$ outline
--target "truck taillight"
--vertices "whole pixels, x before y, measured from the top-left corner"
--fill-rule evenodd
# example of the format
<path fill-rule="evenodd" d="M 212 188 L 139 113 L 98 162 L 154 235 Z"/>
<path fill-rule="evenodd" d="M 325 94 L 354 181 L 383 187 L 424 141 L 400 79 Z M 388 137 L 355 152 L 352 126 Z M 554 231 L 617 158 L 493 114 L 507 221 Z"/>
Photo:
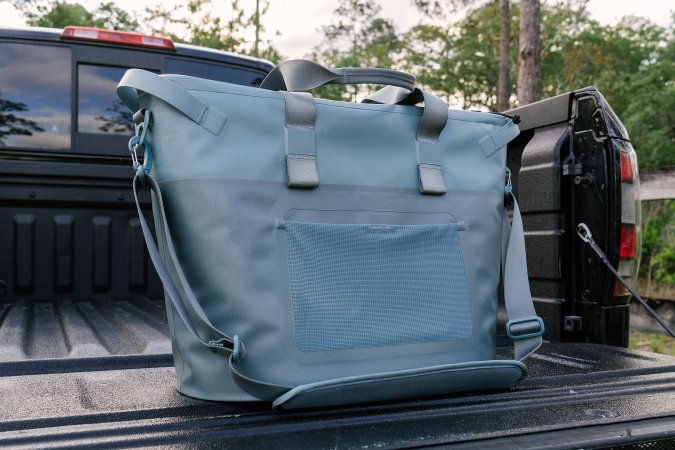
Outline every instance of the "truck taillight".
<path fill-rule="evenodd" d="M 146 47 L 175 51 L 175 45 L 171 39 L 157 37 L 136 33 L 121 31 L 117 31 L 87 27 L 71 26 L 66 26 L 60 37 L 62 39 L 69 39 L 94 41 Z"/>
<path fill-rule="evenodd" d="M 619 263 L 618 272 L 634 287 L 637 276 L 640 250 L 640 236 L 641 214 L 639 194 L 639 176 L 635 152 L 630 143 L 624 142 L 619 153 L 621 188 L 621 221 L 619 243 Z M 613 293 L 614 297 L 630 295 L 625 287 L 617 280 L 614 286 Z"/>
<path fill-rule="evenodd" d="M 635 153 L 631 151 L 620 151 L 620 165 L 621 181 L 626 182 L 633 183 L 635 176 L 634 178 Z"/>
<path fill-rule="evenodd" d="M 623 223 L 621 227 L 620 238 L 620 259 L 631 259 L 637 257 L 637 233 L 635 225 L 623 225 Z"/>

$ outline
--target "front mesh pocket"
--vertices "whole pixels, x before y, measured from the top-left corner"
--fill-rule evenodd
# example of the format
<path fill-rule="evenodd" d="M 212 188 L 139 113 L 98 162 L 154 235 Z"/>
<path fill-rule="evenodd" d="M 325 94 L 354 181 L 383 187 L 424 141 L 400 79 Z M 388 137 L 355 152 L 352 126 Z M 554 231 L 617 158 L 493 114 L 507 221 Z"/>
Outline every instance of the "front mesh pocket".
<path fill-rule="evenodd" d="M 320 351 L 466 339 L 472 332 L 469 298 L 457 224 L 401 225 L 338 224 L 285 221 L 285 227 L 296 344 L 301 351 Z"/>

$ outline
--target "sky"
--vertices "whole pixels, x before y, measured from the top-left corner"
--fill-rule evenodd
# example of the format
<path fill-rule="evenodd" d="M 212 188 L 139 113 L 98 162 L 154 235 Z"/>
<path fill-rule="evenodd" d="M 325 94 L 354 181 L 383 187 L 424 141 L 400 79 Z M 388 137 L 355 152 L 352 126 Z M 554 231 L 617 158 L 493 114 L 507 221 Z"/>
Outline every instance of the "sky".
<path fill-rule="evenodd" d="M 320 40 L 319 28 L 331 21 L 332 12 L 338 4 L 338 0 L 270 0 L 269 10 L 264 19 L 264 25 L 272 43 L 287 58 L 305 57 Z M 588 7 L 592 17 L 604 24 L 612 24 L 625 15 L 634 15 L 646 17 L 663 26 L 669 26 L 671 14 L 675 9 L 675 2 L 667 0 L 590 0 Z M 400 31 L 405 31 L 418 21 L 419 14 L 412 5 L 412 0 L 376 0 L 383 7 L 382 15 L 392 19 Z M 18 27 L 26 25 L 20 15 L 9 2 L 0 0 L 0 27 Z M 137 9 L 154 2 L 150 0 L 116 0 L 116 4 L 125 9 Z M 241 4 L 252 11 L 256 0 L 241 0 Z M 96 0 L 79 0 L 85 6 L 90 7 L 96 4 Z"/>

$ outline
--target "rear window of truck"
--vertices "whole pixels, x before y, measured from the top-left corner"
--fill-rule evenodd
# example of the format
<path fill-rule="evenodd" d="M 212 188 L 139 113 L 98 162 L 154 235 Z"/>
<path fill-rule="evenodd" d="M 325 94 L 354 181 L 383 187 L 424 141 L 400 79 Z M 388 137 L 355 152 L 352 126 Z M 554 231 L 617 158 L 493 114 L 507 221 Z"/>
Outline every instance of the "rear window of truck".
<path fill-rule="evenodd" d="M 67 47 L 12 43 L 0 43 L 0 147 L 55 149 L 69 149 L 71 145 L 71 50 Z"/>
<path fill-rule="evenodd" d="M 135 131 L 131 113 L 116 96 L 115 88 L 127 69 L 134 64 L 130 59 L 129 66 L 124 66 L 127 56 L 113 58 L 108 65 L 105 55 L 121 54 L 119 49 L 72 46 L 35 42 L 31 43 L 0 42 L 0 147 L 39 150 L 73 151 L 92 154 L 122 154 L 127 150 L 120 142 Z M 158 72 L 161 64 L 164 73 L 188 75 L 250 86 L 258 86 L 264 77 L 262 71 L 213 62 L 201 61 L 184 57 L 165 56 L 160 59 L 155 56 L 155 68 L 144 68 Z M 124 55 L 144 56 L 145 52 L 124 49 Z M 85 48 L 88 55 L 94 50 L 95 58 L 83 57 Z"/>
<path fill-rule="evenodd" d="M 115 92 L 115 88 L 127 69 L 122 67 L 112 67 L 87 64 L 78 64 L 78 123 L 77 128 L 78 132 L 108 134 L 132 135 L 134 130 L 134 125 L 132 114 L 118 98 Z"/>
<path fill-rule="evenodd" d="M 203 62 L 192 61 L 174 58 L 166 58 L 165 65 L 165 73 L 186 75 L 209 79 L 217 81 L 223 81 L 236 84 L 251 86 L 258 86 L 262 82 L 263 76 L 262 74 L 243 69 L 230 67 Z"/>

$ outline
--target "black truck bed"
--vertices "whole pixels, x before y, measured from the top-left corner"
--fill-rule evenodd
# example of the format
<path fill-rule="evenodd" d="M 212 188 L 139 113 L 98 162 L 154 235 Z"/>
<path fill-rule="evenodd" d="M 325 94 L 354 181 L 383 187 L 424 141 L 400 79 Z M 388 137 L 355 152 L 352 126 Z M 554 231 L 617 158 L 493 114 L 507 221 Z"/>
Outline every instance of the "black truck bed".
<path fill-rule="evenodd" d="M 675 358 L 594 344 L 548 343 L 528 360 L 530 377 L 511 391 L 475 393 L 394 403 L 300 411 L 271 411 L 269 404 L 222 404 L 191 399 L 176 393 L 163 301 L 140 298 L 125 300 L 22 302 L 4 306 L 0 328 L 0 447 L 51 448 L 155 446 L 239 448 L 391 448 L 455 443 L 482 448 L 497 444 L 509 447 L 596 447 L 662 440 L 663 449 L 675 439 Z M 508 347 L 500 348 L 501 357 L 510 358 Z"/>

